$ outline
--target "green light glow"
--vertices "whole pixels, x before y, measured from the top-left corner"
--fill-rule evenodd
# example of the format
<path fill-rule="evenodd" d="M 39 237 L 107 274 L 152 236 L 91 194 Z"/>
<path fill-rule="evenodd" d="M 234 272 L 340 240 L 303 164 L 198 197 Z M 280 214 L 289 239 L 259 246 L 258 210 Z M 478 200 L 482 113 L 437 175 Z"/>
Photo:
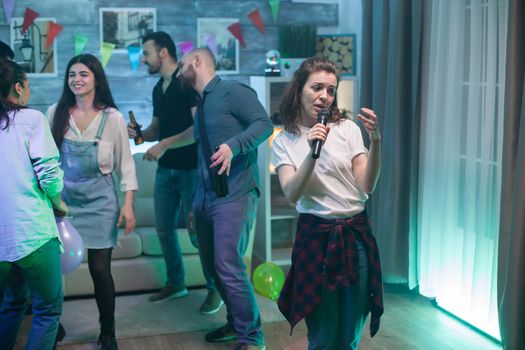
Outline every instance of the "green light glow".
<path fill-rule="evenodd" d="M 489 319 L 482 313 L 474 311 L 465 311 L 463 306 L 458 304 L 457 302 L 450 303 L 438 301 L 438 305 L 445 310 L 456 316 L 476 328 L 494 338 L 499 341 L 501 341 L 499 326 L 497 316 Z"/>

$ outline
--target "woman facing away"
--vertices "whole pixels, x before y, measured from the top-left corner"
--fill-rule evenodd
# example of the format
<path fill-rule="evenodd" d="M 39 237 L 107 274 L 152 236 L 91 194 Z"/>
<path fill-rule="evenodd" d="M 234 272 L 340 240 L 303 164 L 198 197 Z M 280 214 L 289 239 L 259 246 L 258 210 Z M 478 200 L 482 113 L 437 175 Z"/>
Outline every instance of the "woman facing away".
<path fill-rule="evenodd" d="M 0 349 L 10 349 L 14 347 L 20 325 L 31 298 L 34 315 L 26 349 L 44 350 L 53 349 L 55 342 L 63 301 L 60 261 L 60 244 L 53 211 L 58 215 L 66 216 L 67 208 L 60 196 L 63 185 L 63 173 L 59 166 L 59 154 L 44 115 L 36 110 L 25 107 L 30 97 L 30 88 L 28 79 L 20 66 L 14 62 L 0 59 L 0 150 L 0 163 L 3 169 L 0 173 L 0 210 L 2 217 L 0 224 L 0 284 L 3 295 L 0 308 Z"/>
<path fill-rule="evenodd" d="M 292 265 L 279 299 L 278 306 L 293 327 L 304 317 L 307 325 L 308 349 L 325 350 L 357 349 L 362 329 L 368 313 L 372 313 L 371 328 L 372 337 L 379 327 L 379 318 L 383 312 L 381 275 L 377 245 L 372 234 L 365 206 L 368 194 L 373 191 L 380 172 L 381 159 L 380 154 L 381 139 L 375 112 L 364 107 L 358 116 L 370 138 L 370 150 L 365 148 L 360 129 L 353 121 L 345 119 L 338 111 L 336 94 L 338 83 L 337 69 L 331 61 L 319 58 L 311 58 L 304 61 L 295 73 L 285 92 L 280 108 L 284 129 L 275 139 L 273 145 L 275 165 L 281 186 L 286 197 L 295 204 L 299 214 L 296 236 L 292 253 Z M 318 160 L 311 156 L 317 140 L 323 143 Z M 318 114 L 326 111 L 330 116 L 327 126 L 318 122 Z"/>
<path fill-rule="evenodd" d="M 70 210 L 72 224 L 80 234 L 88 251 L 88 266 L 94 285 L 95 297 L 99 313 L 100 331 L 98 342 L 102 349 L 118 349 L 115 335 L 115 294 L 110 262 L 113 248 L 117 240 L 117 226 L 125 220 L 125 232 L 127 236 L 135 227 L 135 219 L 133 209 L 133 193 L 138 188 L 134 164 L 129 145 L 126 125 L 122 114 L 117 110 L 102 66 L 95 56 L 88 54 L 83 54 L 72 58 L 66 68 L 62 95 L 58 103 L 51 106 L 47 112 L 53 136 L 60 152 L 61 164 L 64 174 L 64 185 L 63 198 Z M 120 181 L 120 189 L 124 194 L 124 204 L 120 210 L 112 175 L 115 171 Z"/>

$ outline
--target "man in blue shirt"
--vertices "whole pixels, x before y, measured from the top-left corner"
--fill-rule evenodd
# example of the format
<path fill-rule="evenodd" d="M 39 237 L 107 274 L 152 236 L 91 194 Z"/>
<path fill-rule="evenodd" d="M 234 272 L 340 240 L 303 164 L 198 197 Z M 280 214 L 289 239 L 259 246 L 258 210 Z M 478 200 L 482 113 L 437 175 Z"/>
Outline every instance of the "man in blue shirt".
<path fill-rule="evenodd" d="M 253 288 L 246 274 L 246 268 L 242 259 L 247 247 L 250 232 L 256 216 L 259 193 L 258 184 L 257 147 L 272 134 L 273 126 L 264 108 L 251 88 L 238 82 L 222 80 L 215 73 L 216 61 L 209 49 L 195 49 L 186 55 L 180 62 L 177 76 L 181 81 L 183 87 L 194 89 L 198 94 L 198 106 L 194 129 L 194 135 L 198 146 L 199 160 L 197 171 L 197 188 L 193 205 L 194 219 L 203 263 L 215 279 L 218 288 L 227 306 L 228 312 L 226 325 L 207 334 L 206 341 L 214 342 L 231 340 L 237 338 L 237 343 L 233 349 L 265 349 L 260 315 L 256 302 Z M 223 186 L 222 191 L 217 184 L 222 181 Z"/>

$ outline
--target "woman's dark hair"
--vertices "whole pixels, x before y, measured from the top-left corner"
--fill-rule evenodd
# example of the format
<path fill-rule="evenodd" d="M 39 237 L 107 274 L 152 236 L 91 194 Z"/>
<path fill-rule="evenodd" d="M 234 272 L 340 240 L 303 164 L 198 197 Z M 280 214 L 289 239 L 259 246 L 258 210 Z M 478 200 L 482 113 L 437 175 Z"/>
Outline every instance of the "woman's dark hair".
<path fill-rule="evenodd" d="M 20 83 L 23 87 L 27 78 L 26 74 L 23 70 L 17 63 L 9 60 L 0 59 L 0 129 L 6 129 L 9 124 L 9 112 L 16 111 L 27 107 L 19 105 L 8 100 L 9 95 L 16 84 Z"/>
<path fill-rule="evenodd" d="M 145 36 L 142 40 L 143 45 L 146 41 L 152 40 L 156 47 L 157 51 L 159 51 L 163 48 L 167 49 L 168 53 L 174 61 L 177 61 L 176 47 L 171 37 L 165 32 L 161 31 L 157 31 L 149 34 Z"/>
<path fill-rule="evenodd" d="M 308 79 L 312 73 L 323 72 L 334 74 L 337 78 L 337 85 L 339 82 L 338 71 L 335 65 L 332 61 L 322 58 L 316 57 L 312 57 L 305 60 L 295 72 L 292 79 L 286 89 L 280 105 L 280 113 L 283 123 L 284 129 L 293 134 L 299 134 L 299 129 L 301 105 L 301 95 L 304 87 Z M 330 122 L 338 122 L 344 118 L 340 113 L 337 104 L 337 93 L 330 108 L 331 113 Z"/>
<path fill-rule="evenodd" d="M 13 60 L 15 55 L 13 51 L 9 45 L 2 41 L 0 41 L 0 58 L 4 59 L 8 59 Z"/>
<path fill-rule="evenodd" d="M 69 127 L 70 109 L 76 105 L 76 98 L 69 86 L 69 71 L 73 65 L 79 63 L 83 64 L 93 73 L 95 81 L 95 95 L 93 104 L 96 109 L 101 110 L 110 107 L 117 108 L 111 93 L 104 70 L 99 60 L 94 56 L 90 54 L 82 54 L 72 58 L 68 64 L 65 73 L 63 91 L 55 111 L 51 128 L 52 133 L 57 146 L 60 149 L 64 139 L 64 136 Z"/>

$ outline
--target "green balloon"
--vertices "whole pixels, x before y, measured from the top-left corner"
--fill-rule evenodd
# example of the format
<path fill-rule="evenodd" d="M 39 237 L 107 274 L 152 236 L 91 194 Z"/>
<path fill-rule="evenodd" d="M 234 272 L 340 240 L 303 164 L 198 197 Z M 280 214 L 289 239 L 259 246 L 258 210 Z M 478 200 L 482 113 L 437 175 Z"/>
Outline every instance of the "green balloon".
<path fill-rule="evenodd" d="M 269 262 L 265 262 L 257 267 L 254 272 L 253 277 L 253 281 L 255 289 L 259 294 L 263 296 L 268 298 L 273 301 L 277 299 L 280 293 L 283 286 L 285 277 L 282 268 L 275 264 Z"/>

